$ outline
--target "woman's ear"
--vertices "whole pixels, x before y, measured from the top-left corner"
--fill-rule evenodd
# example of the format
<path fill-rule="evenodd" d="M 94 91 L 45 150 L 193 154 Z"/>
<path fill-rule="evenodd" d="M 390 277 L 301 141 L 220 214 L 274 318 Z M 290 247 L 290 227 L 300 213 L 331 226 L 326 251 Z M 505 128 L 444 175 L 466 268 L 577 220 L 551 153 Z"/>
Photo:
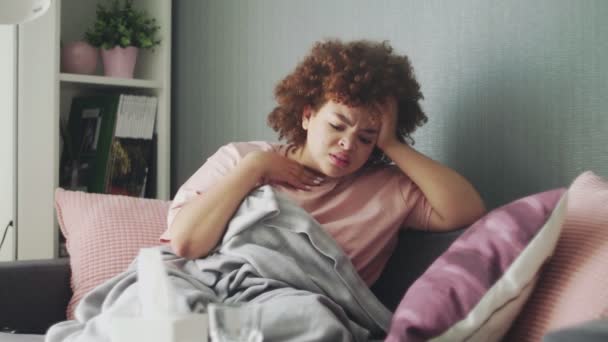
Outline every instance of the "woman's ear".
<path fill-rule="evenodd" d="M 302 113 L 302 128 L 307 131 L 310 120 L 310 119 L 312 115 L 312 108 L 308 105 L 304 107 Z"/>

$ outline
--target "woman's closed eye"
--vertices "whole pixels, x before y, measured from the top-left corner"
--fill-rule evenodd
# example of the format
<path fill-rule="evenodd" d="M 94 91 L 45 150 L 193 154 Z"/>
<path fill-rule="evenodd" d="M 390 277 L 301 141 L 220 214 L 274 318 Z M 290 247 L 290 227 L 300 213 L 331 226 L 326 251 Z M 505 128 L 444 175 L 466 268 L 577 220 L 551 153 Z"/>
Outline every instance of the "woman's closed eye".
<path fill-rule="evenodd" d="M 336 125 L 331 123 L 328 124 L 335 130 L 339 131 L 343 131 L 344 129 L 344 127 L 340 125 Z"/>
<path fill-rule="evenodd" d="M 359 139 L 362 143 L 368 145 L 373 143 L 372 139 L 370 139 L 364 136 L 360 136 Z M 334 130 L 338 131 L 342 131 L 346 128 L 343 126 L 330 123 L 329 124 Z"/>
<path fill-rule="evenodd" d="M 372 140 L 364 137 L 359 137 L 359 139 L 362 143 L 367 145 L 372 144 Z"/>

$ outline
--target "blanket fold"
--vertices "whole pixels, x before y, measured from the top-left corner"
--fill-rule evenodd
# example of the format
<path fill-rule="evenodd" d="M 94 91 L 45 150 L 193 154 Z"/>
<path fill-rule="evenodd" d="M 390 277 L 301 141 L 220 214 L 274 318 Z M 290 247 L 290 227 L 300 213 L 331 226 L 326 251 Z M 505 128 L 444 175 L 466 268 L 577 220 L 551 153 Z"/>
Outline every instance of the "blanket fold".
<path fill-rule="evenodd" d="M 265 341 L 366 341 L 383 336 L 388 329 L 391 314 L 377 299 L 359 276 L 348 258 L 334 241 L 310 215 L 283 195 L 277 193 L 269 186 L 263 186 L 253 191 L 246 197 L 229 223 L 220 245 L 206 258 L 189 260 L 176 256 L 168 246 L 159 246 L 171 281 L 176 291 L 176 306 L 180 312 L 205 312 L 209 302 L 239 303 L 244 302 L 255 302 L 262 305 L 262 328 Z M 127 270 L 97 287 L 83 298 L 75 312 L 75 320 L 58 323 L 50 328 L 45 338 L 46 342 L 73 341 L 109 341 L 108 335 L 110 320 L 113 315 L 139 315 L 141 308 L 137 293 L 136 260 Z"/>

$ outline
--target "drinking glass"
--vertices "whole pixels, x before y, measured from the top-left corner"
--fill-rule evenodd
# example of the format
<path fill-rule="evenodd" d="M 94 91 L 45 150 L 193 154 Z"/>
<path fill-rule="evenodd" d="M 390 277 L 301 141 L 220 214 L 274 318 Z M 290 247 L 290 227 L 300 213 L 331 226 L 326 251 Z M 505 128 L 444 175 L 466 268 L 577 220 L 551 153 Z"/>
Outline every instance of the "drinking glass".
<path fill-rule="evenodd" d="M 259 305 L 251 303 L 239 304 L 212 303 L 208 305 L 209 323 L 209 329 L 211 342 L 260 342 L 264 339 L 261 330 L 261 309 Z"/>

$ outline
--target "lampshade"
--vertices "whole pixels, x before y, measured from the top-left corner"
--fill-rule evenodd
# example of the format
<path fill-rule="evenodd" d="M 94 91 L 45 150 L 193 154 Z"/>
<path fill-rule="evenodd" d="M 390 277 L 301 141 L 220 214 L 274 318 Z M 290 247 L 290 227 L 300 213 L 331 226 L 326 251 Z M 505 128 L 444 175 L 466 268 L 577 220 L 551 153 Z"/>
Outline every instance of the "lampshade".
<path fill-rule="evenodd" d="M 44 14 L 50 6 L 51 0 L 2 0 L 0 3 L 0 24 L 20 24 L 34 19 Z"/>

